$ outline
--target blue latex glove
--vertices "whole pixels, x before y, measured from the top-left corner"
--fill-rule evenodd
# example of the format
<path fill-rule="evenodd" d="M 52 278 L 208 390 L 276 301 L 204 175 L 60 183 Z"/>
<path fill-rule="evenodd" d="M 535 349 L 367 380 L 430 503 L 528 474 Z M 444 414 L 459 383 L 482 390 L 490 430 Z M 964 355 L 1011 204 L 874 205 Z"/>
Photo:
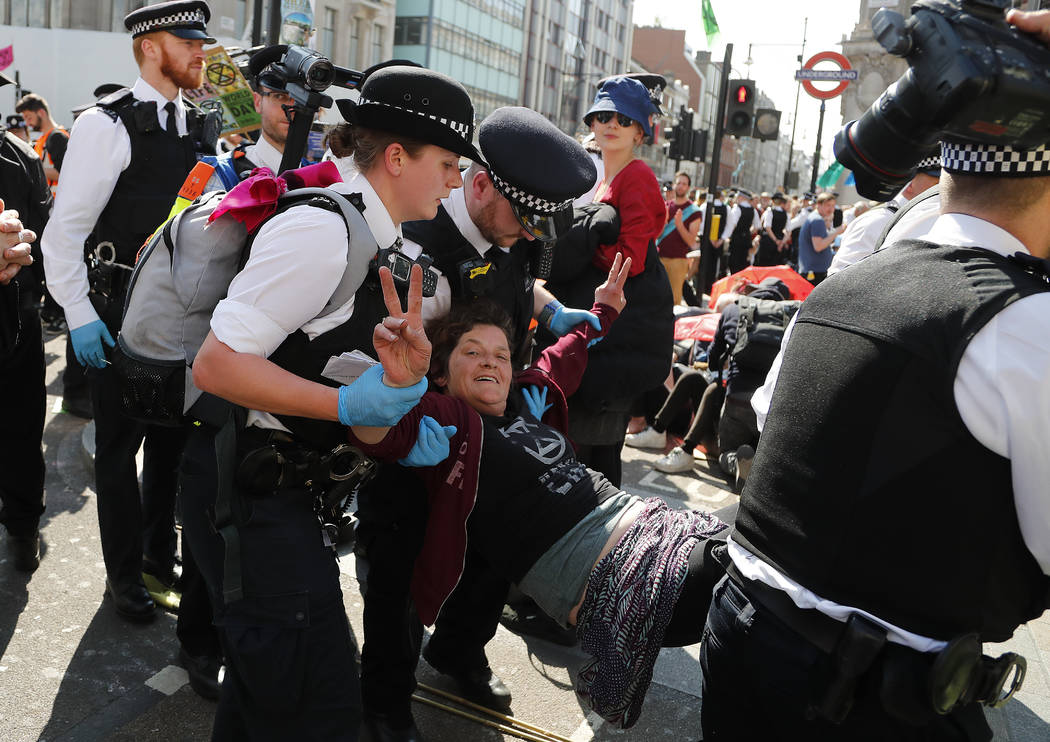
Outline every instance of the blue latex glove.
<path fill-rule="evenodd" d="M 549 324 L 549 328 L 555 336 L 561 337 L 569 332 L 580 323 L 587 322 L 597 331 L 601 331 L 601 323 L 596 314 L 586 310 L 567 308 L 558 303 Z"/>
<path fill-rule="evenodd" d="M 104 368 L 107 363 L 103 343 L 114 348 L 115 342 L 104 323 L 99 319 L 70 331 L 70 337 L 77 360 L 83 365 L 98 368 Z"/>
<path fill-rule="evenodd" d="M 541 420 L 546 411 L 552 407 L 552 403 L 547 403 L 547 387 L 540 387 L 536 385 L 528 385 L 521 388 L 526 405 L 531 413 L 537 420 Z"/>
<path fill-rule="evenodd" d="M 383 383 L 383 369 L 381 363 L 371 367 L 350 385 L 339 387 L 338 412 L 339 420 L 343 425 L 352 426 L 388 427 L 394 425 L 410 410 L 415 406 L 427 389 L 427 380 L 423 379 L 412 387 L 400 388 L 390 387 Z"/>
<path fill-rule="evenodd" d="M 423 416 L 420 421 L 418 436 L 415 443 L 407 456 L 399 460 L 400 465 L 415 467 L 427 467 L 436 465 L 447 458 L 450 452 L 449 442 L 457 431 L 457 427 L 452 425 L 442 426 L 433 418 L 429 416 Z"/>

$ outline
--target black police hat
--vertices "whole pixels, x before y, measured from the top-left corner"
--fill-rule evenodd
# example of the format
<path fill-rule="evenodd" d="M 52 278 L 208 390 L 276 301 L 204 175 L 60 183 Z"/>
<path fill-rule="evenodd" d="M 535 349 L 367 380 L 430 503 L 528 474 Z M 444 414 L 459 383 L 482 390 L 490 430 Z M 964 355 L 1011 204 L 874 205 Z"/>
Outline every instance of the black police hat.
<path fill-rule="evenodd" d="M 466 90 L 460 83 L 441 73 L 424 68 L 405 65 L 393 65 L 377 69 L 366 77 L 360 87 L 360 99 L 356 102 L 346 99 L 337 100 L 337 104 L 342 115 L 351 124 L 405 136 L 438 146 L 483 164 L 484 160 L 472 142 L 474 134 L 474 109 Z"/>
<path fill-rule="evenodd" d="M 641 83 L 649 90 L 650 96 L 658 114 L 662 115 L 665 112 L 661 109 L 662 95 L 664 90 L 667 86 L 667 81 L 665 77 L 658 74 L 646 72 L 640 72 L 636 73 L 626 73 L 620 76 L 634 79 Z M 617 76 L 609 76 L 598 81 L 597 86 L 600 89 L 605 82 Z"/>
<path fill-rule="evenodd" d="M 93 96 L 98 99 L 111 94 L 126 87 L 127 86 L 117 83 L 103 83 L 96 87 L 93 92 Z"/>
<path fill-rule="evenodd" d="M 598 176 L 592 158 L 575 139 L 565 134 L 542 115 L 528 108 L 507 106 L 499 108 L 483 120 L 479 128 L 479 144 L 493 182 L 499 192 L 508 199 L 515 208 L 529 214 L 553 214 L 569 207 L 574 199 L 589 191 Z"/>
<path fill-rule="evenodd" d="M 208 4 L 202 0 L 172 0 L 146 6 L 132 12 L 125 16 L 124 25 L 131 33 L 133 38 L 155 31 L 166 31 L 184 39 L 199 39 L 209 43 L 215 43 L 215 39 L 207 34 L 206 24 L 211 14 Z"/>
<path fill-rule="evenodd" d="M 0 73 L 0 87 L 8 85 L 12 85 L 16 83 L 10 78 L 2 73 Z"/>

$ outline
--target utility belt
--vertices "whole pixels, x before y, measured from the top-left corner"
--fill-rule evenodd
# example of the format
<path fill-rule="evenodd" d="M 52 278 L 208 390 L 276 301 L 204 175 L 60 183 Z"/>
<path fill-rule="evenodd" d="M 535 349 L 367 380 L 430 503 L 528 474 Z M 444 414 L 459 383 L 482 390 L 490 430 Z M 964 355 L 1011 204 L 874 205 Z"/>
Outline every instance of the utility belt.
<path fill-rule="evenodd" d="M 93 306 L 100 317 L 107 313 L 115 302 L 119 303 L 122 312 L 124 298 L 134 267 L 118 261 L 117 247 L 110 241 L 101 241 L 93 248 L 86 250 L 86 261 L 88 266 L 89 298 Z"/>
<path fill-rule="evenodd" d="M 894 718 L 919 726 L 973 703 L 997 708 L 1003 705 L 1019 690 L 1025 676 L 1026 664 L 1025 658 L 1012 652 L 993 658 L 982 654 L 982 645 L 976 632 L 956 637 L 941 652 L 923 653 L 889 641 L 884 627 L 856 612 L 843 623 L 816 610 L 799 608 L 785 592 L 743 576 L 732 561 L 727 558 L 726 573 L 746 595 L 754 607 L 764 610 L 830 657 L 830 677 L 824 688 L 815 694 L 810 711 L 817 717 L 833 723 L 843 722 L 852 705 L 860 681 L 874 677 L 883 707 Z"/>
<path fill-rule="evenodd" d="M 341 444 L 324 453 L 299 443 L 292 435 L 282 431 L 267 430 L 252 426 L 243 430 L 238 436 L 238 462 L 234 477 L 237 492 L 244 496 L 257 499 L 276 496 L 308 494 L 313 497 L 313 506 L 321 527 L 323 544 L 327 547 L 335 548 L 341 526 L 345 527 L 350 518 L 349 511 L 359 488 L 375 476 L 378 464 L 348 444 Z"/>

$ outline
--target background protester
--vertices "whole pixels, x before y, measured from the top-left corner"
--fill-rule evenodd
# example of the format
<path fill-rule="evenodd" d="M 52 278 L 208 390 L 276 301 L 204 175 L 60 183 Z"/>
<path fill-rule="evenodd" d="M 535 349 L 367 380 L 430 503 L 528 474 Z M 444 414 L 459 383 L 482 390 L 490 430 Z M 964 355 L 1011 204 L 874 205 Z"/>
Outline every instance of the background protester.
<path fill-rule="evenodd" d="M 657 239 L 657 246 L 661 261 L 668 275 L 671 287 L 673 304 L 676 306 L 682 302 L 683 286 L 687 276 L 688 262 L 687 254 L 693 249 L 703 220 L 703 213 L 688 197 L 692 179 L 686 172 L 680 172 L 675 176 L 673 198 L 666 203 L 667 213 L 667 223 Z"/>
<path fill-rule="evenodd" d="M 832 227 L 831 222 L 836 203 L 835 197 L 829 193 L 821 193 L 816 197 L 814 210 L 805 220 L 801 227 L 798 240 L 798 257 L 799 273 L 816 286 L 826 277 L 834 255 L 833 244 L 836 238 L 847 228 L 843 225 Z"/>

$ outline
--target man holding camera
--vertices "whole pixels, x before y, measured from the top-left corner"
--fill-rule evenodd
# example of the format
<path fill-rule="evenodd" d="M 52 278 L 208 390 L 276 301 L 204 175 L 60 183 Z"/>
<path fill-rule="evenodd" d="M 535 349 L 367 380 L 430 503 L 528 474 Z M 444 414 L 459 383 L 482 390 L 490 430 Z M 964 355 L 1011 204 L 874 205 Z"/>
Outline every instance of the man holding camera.
<path fill-rule="evenodd" d="M 133 86 L 106 96 L 76 119 L 62 168 L 62 196 L 52 216 L 42 246 L 49 290 L 65 311 L 76 358 L 88 367 L 95 424 L 95 480 L 103 554 L 107 574 L 106 591 L 120 617 L 133 621 L 152 620 L 156 606 L 144 583 L 144 571 L 169 589 L 176 581 L 174 512 L 177 469 L 185 438 L 181 429 L 137 424 L 122 413 L 118 383 L 108 367 L 106 347 L 112 347 L 121 325 L 124 296 L 136 253 L 147 237 L 165 220 L 178 190 L 201 154 L 213 154 L 219 124 L 184 101 L 179 91 L 201 86 L 205 43 L 214 43 L 205 30 L 211 11 L 202 0 L 180 0 L 147 6 L 125 16 L 140 74 Z M 189 658 L 201 659 L 200 666 L 184 657 L 197 691 L 218 694 L 215 640 L 209 624 L 200 627 L 201 646 L 189 646 L 181 623 L 179 634 Z M 135 455 L 144 441 L 141 499 L 137 479 Z M 85 266 L 85 245 L 91 265 Z"/>
<path fill-rule="evenodd" d="M 942 136 L 941 213 L 924 239 L 901 241 L 823 282 L 804 303 L 785 349 L 776 389 L 730 541 L 728 576 L 715 590 L 700 653 L 704 679 L 702 721 L 705 739 L 988 740 L 992 736 L 980 706 L 1003 704 L 1020 685 L 1025 660 L 1011 653 L 995 658 L 982 656 L 982 642 L 1000 642 L 1047 608 L 1050 585 L 1050 520 L 1045 487 L 1049 479 L 1050 379 L 1050 148 L 1045 141 L 1024 147 L 959 139 L 946 129 Z M 1008 21 L 1050 43 L 1050 13 L 1010 13 Z M 905 503 L 904 518 L 887 519 L 889 498 Z"/>

